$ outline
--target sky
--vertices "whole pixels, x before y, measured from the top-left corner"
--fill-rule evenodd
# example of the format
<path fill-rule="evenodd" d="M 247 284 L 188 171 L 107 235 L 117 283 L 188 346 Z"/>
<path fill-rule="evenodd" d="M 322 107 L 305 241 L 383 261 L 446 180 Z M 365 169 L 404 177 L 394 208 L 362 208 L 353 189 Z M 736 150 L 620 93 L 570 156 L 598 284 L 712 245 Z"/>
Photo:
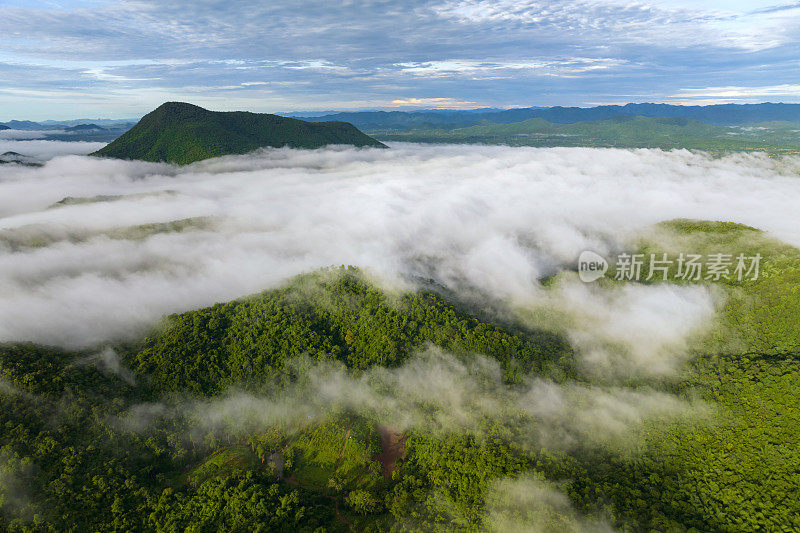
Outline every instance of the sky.
<path fill-rule="evenodd" d="M 266 112 L 321 110 L 517 107 L 564 105 L 586 106 L 633 102 L 658 102 L 685 104 L 800 102 L 800 2 L 775 0 L 569 0 L 437 0 L 289 1 L 277 0 L 0 0 L 0 119 L 136 118 L 169 100 L 187 101 L 216 110 L 241 109 Z"/>

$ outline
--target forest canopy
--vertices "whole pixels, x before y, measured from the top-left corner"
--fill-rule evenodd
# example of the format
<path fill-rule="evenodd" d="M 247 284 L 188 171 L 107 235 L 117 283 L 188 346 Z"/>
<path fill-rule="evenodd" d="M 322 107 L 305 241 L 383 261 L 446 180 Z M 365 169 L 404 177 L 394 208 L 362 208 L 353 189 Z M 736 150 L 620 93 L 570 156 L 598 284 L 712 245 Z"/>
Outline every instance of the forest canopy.
<path fill-rule="evenodd" d="M 381 288 L 352 266 L 300 275 L 285 286 L 237 300 L 170 316 L 142 340 L 76 352 L 26 343 L 0 345 L 2 528 L 7 530 L 308 531 L 492 530 L 583 531 L 606 528 L 640 531 L 795 529 L 800 526 L 800 483 L 795 471 L 800 434 L 795 406 L 800 399 L 800 366 L 792 332 L 783 325 L 799 303 L 795 292 L 783 290 L 797 274 L 800 252 L 745 227 L 678 221 L 656 227 L 641 250 L 665 250 L 684 239 L 713 248 L 718 240 L 764 254 L 763 279 L 732 288 L 715 326 L 699 342 L 702 348 L 673 379 L 640 376 L 625 383 L 598 382 L 583 370 L 569 335 L 514 316 L 496 317 L 430 283 L 408 292 Z M 625 282 L 610 282 L 604 290 L 615 290 Z"/>

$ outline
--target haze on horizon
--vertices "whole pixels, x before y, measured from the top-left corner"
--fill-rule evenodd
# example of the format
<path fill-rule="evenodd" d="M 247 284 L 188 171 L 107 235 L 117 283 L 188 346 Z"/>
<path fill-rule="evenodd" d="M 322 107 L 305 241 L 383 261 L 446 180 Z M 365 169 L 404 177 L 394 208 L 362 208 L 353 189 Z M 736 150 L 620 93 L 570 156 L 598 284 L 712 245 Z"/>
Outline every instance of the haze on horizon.
<path fill-rule="evenodd" d="M 367 0 L 335 6 L 316 0 L 303 2 L 302 9 L 289 2 L 182 0 L 166 3 L 149 0 L 4 0 L 0 8 L 0 119 L 71 119 L 81 117 L 130 118 L 142 115 L 166 100 L 182 100 L 218 110 L 242 109 L 266 112 L 321 110 L 516 107 L 644 102 L 687 104 L 800 102 L 800 3 L 775 0 L 645 0 L 633 3 L 618 0 L 538 1 L 443 0 L 398 2 Z"/>

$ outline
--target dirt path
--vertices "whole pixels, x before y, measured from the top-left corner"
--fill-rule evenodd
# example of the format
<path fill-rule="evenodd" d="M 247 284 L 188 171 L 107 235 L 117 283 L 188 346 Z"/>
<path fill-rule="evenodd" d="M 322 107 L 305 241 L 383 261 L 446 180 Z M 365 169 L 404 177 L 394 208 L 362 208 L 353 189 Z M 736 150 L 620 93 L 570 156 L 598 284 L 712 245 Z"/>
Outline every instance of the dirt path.
<path fill-rule="evenodd" d="M 386 426 L 379 426 L 377 429 L 381 437 L 381 453 L 373 458 L 382 464 L 382 472 L 385 478 L 389 479 L 397 468 L 396 461 L 405 457 L 406 448 L 405 443 L 407 436 L 399 432 L 394 428 Z"/>
<path fill-rule="evenodd" d="M 365 442 L 365 456 L 367 460 L 368 458 L 368 453 L 370 444 L 372 429 L 370 426 Z"/>
<path fill-rule="evenodd" d="M 350 436 L 352 426 L 352 422 L 350 422 L 346 431 L 343 444 L 338 458 L 336 463 L 336 467 L 337 469 L 339 465 L 343 456 L 344 451 L 347 445 L 348 440 Z"/>

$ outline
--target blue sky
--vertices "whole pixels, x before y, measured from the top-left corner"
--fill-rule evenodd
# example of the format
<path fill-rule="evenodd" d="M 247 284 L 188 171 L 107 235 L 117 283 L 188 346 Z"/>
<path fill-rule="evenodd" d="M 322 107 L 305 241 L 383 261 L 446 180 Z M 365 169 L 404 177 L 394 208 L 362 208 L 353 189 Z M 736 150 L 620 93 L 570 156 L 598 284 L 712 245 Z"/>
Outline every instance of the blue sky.
<path fill-rule="evenodd" d="M 800 102 L 800 2 L 775 0 L 642 0 L 634 3 L 615 0 L 530 1 L 522 0 L 295 1 L 217 0 L 0 0 L 0 120 L 93 117 L 137 117 L 167 100 L 188 101 L 214 109 L 242 109 L 271 112 L 300 110 L 458 108 L 569 105 L 638 102 L 697 103 Z"/>

